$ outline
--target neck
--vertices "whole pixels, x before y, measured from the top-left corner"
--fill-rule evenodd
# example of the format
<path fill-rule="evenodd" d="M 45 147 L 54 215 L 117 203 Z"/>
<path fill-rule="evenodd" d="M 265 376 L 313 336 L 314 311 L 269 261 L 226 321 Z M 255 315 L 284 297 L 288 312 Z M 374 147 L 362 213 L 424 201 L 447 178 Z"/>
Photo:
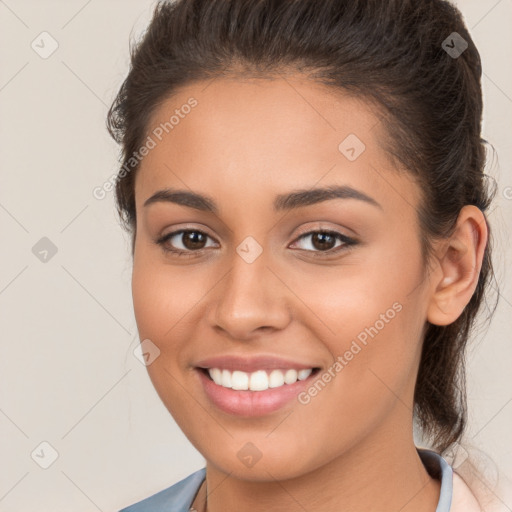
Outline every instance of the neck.
<path fill-rule="evenodd" d="M 268 481 L 250 481 L 236 478 L 207 462 L 206 479 L 193 505 L 199 512 L 237 512 L 242 509 L 257 512 L 320 510 L 324 512 L 373 512 L 377 503 L 380 512 L 434 512 L 439 499 L 440 482 L 430 476 L 423 465 L 414 445 L 411 422 L 408 432 L 389 428 L 381 434 L 383 439 L 373 438 L 357 445 L 321 467 L 299 477 L 280 481 L 272 480 L 270 471 Z M 203 504 L 208 489 L 206 510 Z"/>

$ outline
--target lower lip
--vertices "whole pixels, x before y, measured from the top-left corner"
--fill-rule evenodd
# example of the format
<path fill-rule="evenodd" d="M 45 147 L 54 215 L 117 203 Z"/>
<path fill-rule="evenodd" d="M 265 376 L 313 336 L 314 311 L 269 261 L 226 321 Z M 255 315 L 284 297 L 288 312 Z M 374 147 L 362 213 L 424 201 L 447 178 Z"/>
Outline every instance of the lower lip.
<path fill-rule="evenodd" d="M 212 380 L 200 369 L 196 369 L 206 394 L 210 401 L 221 410 L 230 414 L 249 417 L 260 416 L 274 412 L 280 409 L 292 400 L 309 385 L 312 379 L 316 378 L 318 371 L 312 373 L 307 379 L 275 388 L 270 388 L 263 391 L 235 390 L 218 385 Z"/>

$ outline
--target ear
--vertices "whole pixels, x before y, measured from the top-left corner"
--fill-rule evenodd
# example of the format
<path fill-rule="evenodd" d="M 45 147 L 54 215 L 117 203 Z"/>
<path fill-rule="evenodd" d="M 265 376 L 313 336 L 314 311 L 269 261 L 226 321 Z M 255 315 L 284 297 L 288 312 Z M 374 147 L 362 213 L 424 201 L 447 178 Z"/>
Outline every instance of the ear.
<path fill-rule="evenodd" d="M 433 290 L 427 312 L 427 320 L 431 323 L 437 325 L 448 325 L 452 323 L 459 317 L 470 300 L 476 288 L 478 281 L 488 237 L 488 230 L 484 214 L 480 209 L 472 205 L 466 205 L 460 211 L 455 229 L 452 235 L 440 244 L 436 253 L 439 266 L 436 272 L 432 273 L 433 283 Z"/>

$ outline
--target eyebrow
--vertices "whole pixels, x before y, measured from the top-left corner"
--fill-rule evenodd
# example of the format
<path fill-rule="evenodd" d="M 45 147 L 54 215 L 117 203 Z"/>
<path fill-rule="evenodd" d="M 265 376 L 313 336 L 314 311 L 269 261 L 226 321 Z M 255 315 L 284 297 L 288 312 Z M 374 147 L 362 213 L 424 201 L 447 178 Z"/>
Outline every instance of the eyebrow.
<path fill-rule="evenodd" d="M 322 188 L 296 190 L 289 193 L 276 196 L 273 206 L 276 212 L 283 211 L 287 211 L 316 204 L 333 199 L 354 199 L 365 202 L 381 209 L 383 208 L 376 200 L 362 192 L 344 184 L 343 186 L 330 186 Z M 219 210 L 214 200 L 207 196 L 186 190 L 168 189 L 159 190 L 155 193 L 144 202 L 144 207 L 157 202 L 168 202 L 177 204 L 198 210 L 212 213 L 217 215 Z"/>

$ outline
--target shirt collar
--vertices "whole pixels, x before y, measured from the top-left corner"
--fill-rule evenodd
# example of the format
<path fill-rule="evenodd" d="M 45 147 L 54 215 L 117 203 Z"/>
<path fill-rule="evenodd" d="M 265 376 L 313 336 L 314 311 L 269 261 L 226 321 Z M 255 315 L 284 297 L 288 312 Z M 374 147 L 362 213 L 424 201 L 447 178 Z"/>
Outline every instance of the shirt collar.
<path fill-rule="evenodd" d="M 442 456 L 432 450 L 421 448 L 416 448 L 424 466 L 431 477 L 440 480 L 441 484 L 440 495 L 437 507 L 435 512 L 449 512 L 451 506 L 453 491 L 453 472 L 452 468 Z"/>

